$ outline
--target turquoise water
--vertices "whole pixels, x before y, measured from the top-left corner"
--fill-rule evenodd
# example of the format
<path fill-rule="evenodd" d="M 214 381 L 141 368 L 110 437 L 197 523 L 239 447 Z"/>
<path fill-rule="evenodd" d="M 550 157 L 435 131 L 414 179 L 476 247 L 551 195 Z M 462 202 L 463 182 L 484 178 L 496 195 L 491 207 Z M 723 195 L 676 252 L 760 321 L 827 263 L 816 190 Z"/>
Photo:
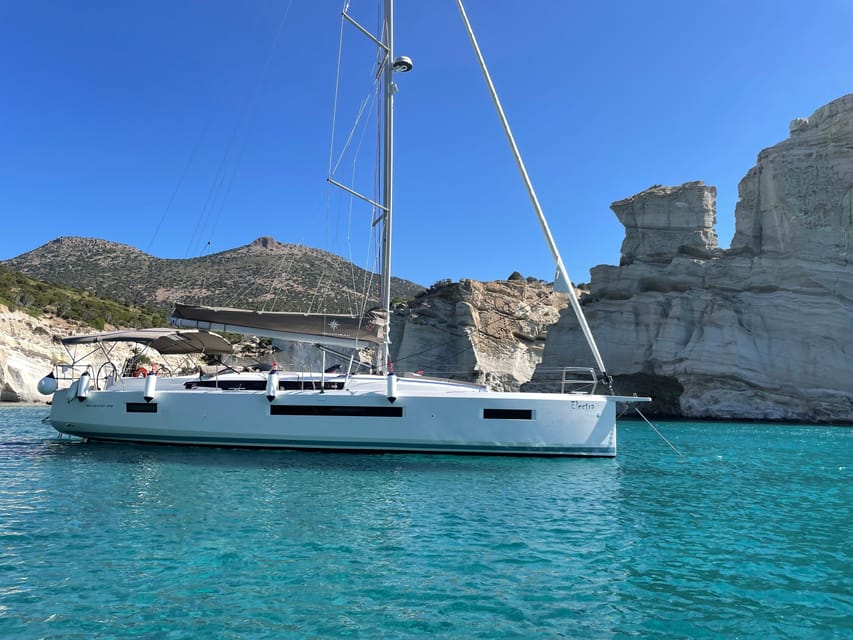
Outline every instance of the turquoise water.
<path fill-rule="evenodd" d="M 543 459 L 401 455 L 321 454 L 99 444 L 57 439 L 54 431 L 40 422 L 47 408 L 0 408 L 0 638 L 512 638 L 844 638 L 853 636 L 853 429 L 739 424 L 662 423 L 659 428 L 687 457 L 683 461 L 641 422 L 620 425 L 620 454 L 615 460 Z"/>

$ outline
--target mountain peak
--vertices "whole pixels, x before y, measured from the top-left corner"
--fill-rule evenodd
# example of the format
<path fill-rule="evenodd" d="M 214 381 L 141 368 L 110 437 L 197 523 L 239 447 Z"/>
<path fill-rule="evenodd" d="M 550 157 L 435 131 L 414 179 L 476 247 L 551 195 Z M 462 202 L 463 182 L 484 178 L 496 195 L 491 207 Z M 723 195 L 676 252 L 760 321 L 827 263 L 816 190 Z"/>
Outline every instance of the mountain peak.
<path fill-rule="evenodd" d="M 262 236 L 253 241 L 250 245 L 250 248 L 265 249 L 270 249 L 274 250 L 282 246 L 276 239 L 271 236 Z"/>

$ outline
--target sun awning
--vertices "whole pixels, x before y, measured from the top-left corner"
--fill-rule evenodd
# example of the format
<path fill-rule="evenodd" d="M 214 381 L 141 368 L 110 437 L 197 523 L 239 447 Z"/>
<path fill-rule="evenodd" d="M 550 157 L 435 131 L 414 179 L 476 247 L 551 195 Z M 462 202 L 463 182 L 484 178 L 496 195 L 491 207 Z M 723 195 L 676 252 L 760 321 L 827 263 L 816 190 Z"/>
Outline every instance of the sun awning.
<path fill-rule="evenodd" d="M 174 328 L 151 328 L 147 329 L 122 330 L 92 334 L 70 336 L 62 339 L 64 345 L 94 344 L 106 342 L 129 342 L 143 344 L 156 350 L 163 355 L 201 353 L 212 353 L 223 354 L 232 352 L 231 344 L 218 334 L 207 331 L 197 330 L 178 330 Z"/>

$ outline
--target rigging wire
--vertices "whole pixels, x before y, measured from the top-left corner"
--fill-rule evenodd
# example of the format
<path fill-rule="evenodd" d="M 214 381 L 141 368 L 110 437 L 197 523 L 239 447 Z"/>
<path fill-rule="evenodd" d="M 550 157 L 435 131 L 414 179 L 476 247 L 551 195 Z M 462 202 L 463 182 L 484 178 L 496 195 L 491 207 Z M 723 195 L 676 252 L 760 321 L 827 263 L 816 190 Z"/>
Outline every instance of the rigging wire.
<path fill-rule="evenodd" d="M 205 304 L 204 292 L 206 291 L 206 286 L 208 278 L 210 274 L 209 268 L 200 270 L 201 279 L 201 283 L 199 295 L 199 300 L 200 304 Z M 210 241 L 205 246 L 204 250 L 201 253 L 200 257 L 204 256 L 210 248 Z"/>
<path fill-rule="evenodd" d="M 674 451 L 678 454 L 683 461 L 687 461 L 687 460 L 683 453 L 670 442 L 646 417 L 636 405 L 632 405 L 634 409 L 637 413 L 654 432 Z"/>
<path fill-rule="evenodd" d="M 208 227 L 207 232 L 213 237 L 240 163 L 248 136 L 248 124 L 252 119 L 257 106 L 257 97 L 261 86 L 267 78 L 276 49 L 292 6 L 294 0 L 290 0 L 287 5 L 278 24 L 268 49 L 266 59 L 244 99 L 240 116 L 232 131 L 230 138 L 219 164 L 214 180 L 210 188 L 201 214 L 189 241 L 185 257 L 190 255 L 193 245 L 201 236 L 204 231 L 203 225 Z M 236 158 L 229 169 L 228 165 L 236 153 Z"/>
<path fill-rule="evenodd" d="M 347 218 L 346 243 L 350 265 L 350 274 L 353 285 L 353 291 L 359 291 L 356 281 L 355 260 L 352 254 L 352 235 L 353 213 L 355 199 L 350 196 Z M 365 312 L 375 276 L 375 268 L 365 265 L 362 287 L 361 304 L 352 304 L 361 314 Z M 368 122 L 365 118 L 362 126 L 361 133 L 354 151 L 351 168 L 351 180 L 354 185 L 357 173 L 357 165 L 368 129 Z M 375 254 L 375 247 L 371 250 L 371 232 L 368 236 L 368 246 L 366 252 L 367 257 Z M 378 85 L 375 85 L 371 98 L 374 103 L 378 103 Z M 374 206 L 371 210 L 371 219 L 375 218 L 376 210 Z M 376 201 L 376 191 L 372 200 Z"/>
<path fill-rule="evenodd" d="M 327 170 L 327 177 L 331 178 L 334 173 L 333 163 L 334 153 L 334 145 L 336 137 L 338 106 L 340 95 L 340 82 L 342 70 L 344 30 L 345 30 L 345 15 L 349 7 L 349 0 L 347 0 L 342 8 L 341 13 L 339 35 L 339 42 L 336 65 L 336 70 L 332 110 L 332 118 L 329 145 L 329 158 Z M 330 201 L 329 203 L 331 185 L 327 182 L 326 214 L 325 215 L 325 234 L 327 246 L 328 246 L 329 221 Z M 325 272 L 325 268 L 321 274 L 321 282 Z M 328 257 L 326 261 L 326 266 L 330 265 Z M 315 288 L 315 299 L 318 292 Z M 312 299 L 312 306 L 314 299 Z"/>
<path fill-rule="evenodd" d="M 374 87 L 363 99 L 360 105 L 354 122 L 349 132 L 336 162 L 331 164 L 331 177 L 339 168 L 349 150 L 352 154 L 350 183 L 355 184 L 357 177 L 359 159 L 370 120 L 365 115 L 373 105 L 377 104 L 378 86 L 374 80 Z M 355 259 L 352 253 L 352 229 L 354 206 L 356 202 L 356 198 L 350 194 L 348 202 L 345 246 L 350 264 L 350 278 L 353 283 L 353 292 L 359 291 L 355 278 Z M 362 303 L 357 303 L 351 296 L 349 301 L 351 309 L 366 309 L 369 289 L 363 287 L 361 297 Z M 329 215 L 327 210 L 327 244 L 329 236 Z M 371 268 L 369 264 L 364 269 L 372 274 L 375 267 Z M 370 245 L 366 255 L 371 255 Z M 375 218 L 375 211 L 370 217 Z"/>
<path fill-rule="evenodd" d="M 276 276 L 270 280 L 270 285 L 267 292 L 267 296 L 270 301 L 269 308 L 265 303 L 261 310 L 265 310 L 275 311 L 278 305 L 284 285 L 287 281 L 296 259 L 296 251 L 294 245 L 288 244 L 279 261 L 279 265 L 275 272 Z M 284 311 L 290 309 L 280 309 Z M 281 281 L 281 285 L 277 284 Z"/>
<path fill-rule="evenodd" d="M 327 191 L 326 230 L 326 247 L 342 243 L 349 262 L 348 277 L 352 287 L 336 292 L 331 291 L 327 283 L 323 289 L 324 278 L 329 275 L 326 270 L 340 270 L 340 266 L 335 267 L 331 258 L 325 262 L 323 277 L 312 301 L 312 306 L 336 293 L 343 298 L 346 305 L 355 316 L 362 317 L 370 304 L 376 276 L 376 242 L 370 238 L 375 232 L 370 232 L 365 254 L 367 258 L 359 283 L 357 261 L 353 255 L 353 238 L 352 231 L 358 198 L 350 194 L 341 220 L 345 219 L 345 224 L 331 224 L 331 183 Z M 336 153 L 339 113 L 341 109 L 341 90 L 343 74 L 343 55 L 345 15 L 350 3 L 346 1 L 342 10 L 334 94 L 328 165 L 329 178 L 333 178 L 347 159 L 351 159 L 349 183 L 355 185 L 358 181 L 359 163 L 367 132 L 374 119 L 371 115 L 379 102 L 380 83 L 373 62 L 369 71 L 371 87 L 358 104 L 352 125 Z M 374 167 L 373 192 L 378 193 L 376 166 L 380 160 L 377 153 Z M 376 220 L 376 208 L 371 211 L 371 220 Z"/>
<path fill-rule="evenodd" d="M 367 109 L 375 101 L 376 89 L 371 89 L 371 91 L 363 98 L 357 111 L 354 123 L 347 137 L 344 142 L 335 162 L 332 165 L 332 157 L 330 157 L 330 164 L 329 177 L 333 176 L 336 172 L 344 158 L 349 147 Z"/>
<path fill-rule="evenodd" d="M 336 133 L 336 127 L 340 86 L 340 81 L 342 64 L 343 41 L 345 25 L 345 20 L 344 16 L 349 6 L 349 0 L 346 0 L 343 8 L 341 12 L 339 39 L 334 94 L 333 98 L 329 153 L 328 176 L 333 176 L 332 166 L 333 162 L 334 144 Z"/>
<path fill-rule="evenodd" d="M 145 252 L 150 253 L 153 245 L 157 238 L 161 228 L 189 172 L 190 168 L 194 163 L 203 139 L 209 130 L 213 118 L 212 109 L 208 116 L 207 120 L 195 142 L 193 147 L 179 177 L 178 181 L 170 196 L 158 222 L 146 247 Z"/>

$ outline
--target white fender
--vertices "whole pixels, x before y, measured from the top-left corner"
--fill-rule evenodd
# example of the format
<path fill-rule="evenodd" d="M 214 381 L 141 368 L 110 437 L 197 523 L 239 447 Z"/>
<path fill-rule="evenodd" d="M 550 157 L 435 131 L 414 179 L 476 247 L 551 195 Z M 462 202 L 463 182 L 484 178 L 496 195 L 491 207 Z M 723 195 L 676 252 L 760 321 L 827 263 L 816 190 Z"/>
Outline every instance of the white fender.
<path fill-rule="evenodd" d="M 271 403 L 276 398 L 279 388 L 279 376 L 276 370 L 271 370 L 268 375 L 268 378 L 266 386 L 266 397 Z"/>
<path fill-rule="evenodd" d="M 81 402 L 88 397 L 91 386 L 91 377 L 88 371 L 84 371 L 80 376 L 77 382 L 76 397 Z"/>
<path fill-rule="evenodd" d="M 398 397 L 397 390 L 397 377 L 394 372 L 390 372 L 387 377 L 387 392 L 386 394 L 389 402 L 394 403 Z"/>
<path fill-rule="evenodd" d="M 37 386 L 38 392 L 44 395 L 51 395 L 56 391 L 58 384 L 54 374 L 52 371 L 40 380 Z"/>
<path fill-rule="evenodd" d="M 146 402 L 150 402 L 155 396 L 156 391 L 157 377 L 155 373 L 151 373 L 145 378 L 144 389 L 144 398 Z"/>

